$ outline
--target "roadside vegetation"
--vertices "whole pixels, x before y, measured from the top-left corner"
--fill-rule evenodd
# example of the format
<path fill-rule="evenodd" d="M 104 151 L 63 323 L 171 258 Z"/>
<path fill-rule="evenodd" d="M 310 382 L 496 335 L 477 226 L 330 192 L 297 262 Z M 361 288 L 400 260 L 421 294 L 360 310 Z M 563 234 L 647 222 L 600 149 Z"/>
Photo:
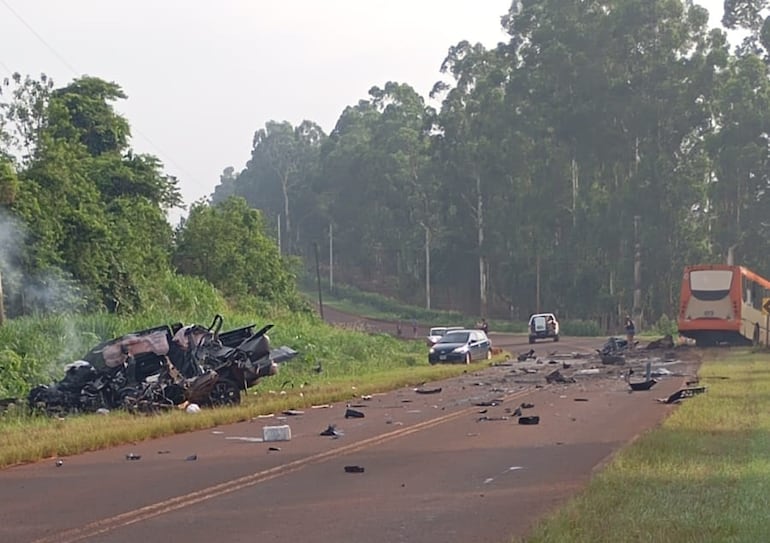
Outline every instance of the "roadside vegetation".
<path fill-rule="evenodd" d="M 622 542 L 656 542 L 711 541 L 754 542 L 767 540 L 768 525 L 765 501 L 770 489 L 770 374 L 767 369 L 770 359 L 767 353 L 730 353 L 715 360 L 706 361 L 699 372 L 702 385 L 708 386 L 707 393 L 685 400 L 659 428 L 643 436 L 632 445 L 619 453 L 607 467 L 593 479 L 585 491 L 558 512 L 538 525 L 526 541 L 530 543 L 603 541 Z"/>

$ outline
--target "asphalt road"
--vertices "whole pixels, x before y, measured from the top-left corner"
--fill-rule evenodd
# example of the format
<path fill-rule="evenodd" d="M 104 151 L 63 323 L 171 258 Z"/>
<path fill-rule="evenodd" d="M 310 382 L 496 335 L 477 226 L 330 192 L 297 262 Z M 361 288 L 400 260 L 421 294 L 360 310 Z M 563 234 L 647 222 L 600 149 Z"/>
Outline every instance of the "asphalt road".
<path fill-rule="evenodd" d="M 635 436 L 652 427 L 676 407 L 654 401 L 679 388 L 696 367 L 695 362 L 655 359 L 679 375 L 664 378 L 651 391 L 630 393 L 617 368 L 598 367 L 589 356 L 600 340 L 564 338 L 558 343 L 536 344 L 538 359 L 506 364 L 484 370 L 472 368 L 460 378 L 360 399 L 349 407 L 366 415 L 362 418 L 345 418 L 347 404 L 306 409 L 300 414 L 287 414 L 70 457 L 57 466 L 54 459 L 0 471 L 0 542 L 68 543 L 82 541 L 118 543 L 183 541 L 190 543 L 274 541 L 279 542 L 506 542 L 513 535 L 525 535 L 537 519 L 561 504 L 587 483 L 594 469 Z M 260 443 L 264 425 L 290 425 L 291 441 Z M 541 417 L 539 425 L 520 425 L 514 411 L 523 401 L 535 405 L 522 413 Z M 575 383 L 546 384 L 544 376 L 555 369 L 574 377 Z M 498 343 L 529 348 L 525 337 L 497 336 Z M 339 437 L 319 435 L 330 425 L 336 425 Z M 363 467 L 363 472 L 347 473 L 345 466 Z M 140 456 L 139 460 L 127 460 L 128 453 Z"/>

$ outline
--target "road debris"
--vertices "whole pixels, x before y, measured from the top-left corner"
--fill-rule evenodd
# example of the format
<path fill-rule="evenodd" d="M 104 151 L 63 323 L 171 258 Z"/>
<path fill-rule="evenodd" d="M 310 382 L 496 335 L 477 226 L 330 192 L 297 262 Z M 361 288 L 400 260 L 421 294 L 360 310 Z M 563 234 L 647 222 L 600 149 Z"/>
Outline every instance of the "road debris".
<path fill-rule="evenodd" d="M 436 394 L 441 392 L 443 388 L 439 387 L 435 387 L 437 388 L 432 388 L 428 389 L 420 388 L 414 390 L 418 394 Z"/>
<path fill-rule="evenodd" d="M 281 425 L 277 426 L 267 426 L 263 427 L 263 440 L 266 442 L 283 441 L 287 441 L 291 440 L 291 429 L 289 425 Z"/>
<path fill-rule="evenodd" d="M 654 378 L 646 381 L 632 382 L 628 383 L 632 391 L 646 391 L 651 389 L 657 382 Z"/>
<path fill-rule="evenodd" d="M 550 373 L 545 377 L 547 384 L 562 384 L 575 383 L 575 379 L 571 377 L 568 378 L 563 376 L 558 369 Z"/>
<path fill-rule="evenodd" d="M 264 441 L 264 439 L 262 438 L 257 437 L 241 436 L 229 436 L 225 438 L 226 440 L 237 441 L 252 442 L 256 442 L 260 443 Z"/>
<path fill-rule="evenodd" d="M 304 411 L 298 410 L 290 409 L 282 412 L 283 415 L 290 416 L 297 416 L 304 415 Z"/>
<path fill-rule="evenodd" d="M 344 418 L 348 419 L 349 418 L 364 418 L 365 414 L 362 412 L 354 409 L 348 408 L 347 408 L 344 415 Z"/>
<path fill-rule="evenodd" d="M 363 473 L 365 472 L 365 468 L 361 466 L 355 465 L 346 465 L 343 470 L 347 473 Z"/>
<path fill-rule="evenodd" d="M 64 463 L 63 460 L 59 459 L 57 459 L 55 463 L 56 467 L 61 467 L 63 464 Z"/>
<path fill-rule="evenodd" d="M 699 394 L 705 393 L 707 389 L 704 385 L 700 387 L 690 387 L 678 390 L 666 398 L 659 398 L 658 401 L 662 403 L 670 404 L 679 402 L 683 399 L 692 397 Z"/>
<path fill-rule="evenodd" d="M 341 431 L 336 428 L 336 425 L 332 424 L 330 424 L 325 430 L 320 433 L 321 436 L 340 437 L 344 435 Z"/>
<path fill-rule="evenodd" d="M 531 359 L 533 360 L 537 358 L 534 349 L 530 349 L 529 351 L 522 353 L 520 353 L 517 357 L 517 361 L 522 362 L 524 362 Z"/>
<path fill-rule="evenodd" d="M 535 425 L 539 424 L 540 417 L 536 415 L 531 415 L 533 416 L 523 416 L 518 418 L 518 424 L 523 425 Z"/>
<path fill-rule="evenodd" d="M 197 461 L 198 457 L 197 454 L 192 454 L 194 455 L 190 455 L 185 458 L 185 461 Z"/>
<path fill-rule="evenodd" d="M 141 459 L 141 455 L 140 455 L 133 453 L 129 453 L 125 455 L 126 460 L 133 461 L 139 460 Z"/>

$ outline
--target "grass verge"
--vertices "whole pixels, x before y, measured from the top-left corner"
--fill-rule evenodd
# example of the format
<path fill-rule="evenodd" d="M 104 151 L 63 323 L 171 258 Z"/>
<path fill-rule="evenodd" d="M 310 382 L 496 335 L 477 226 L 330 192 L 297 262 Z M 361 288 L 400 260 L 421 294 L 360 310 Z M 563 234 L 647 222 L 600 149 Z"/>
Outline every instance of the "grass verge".
<path fill-rule="evenodd" d="M 425 361 L 423 366 L 386 368 L 353 376 L 320 377 L 311 382 L 304 381 L 298 386 L 288 370 L 265 380 L 248 393 L 240 406 L 203 410 L 193 416 L 179 409 L 155 415 L 133 415 L 123 412 L 114 411 L 104 416 L 95 414 L 75 416 L 58 419 L 11 410 L 0 415 L 0 468 L 58 456 L 65 456 L 130 443 L 248 420 L 255 416 L 349 399 L 359 396 L 456 376 L 470 370 L 466 365 L 443 365 L 429 366 Z M 473 364 L 472 369 L 487 367 L 489 362 Z M 280 389 L 289 382 L 292 389 Z"/>
<path fill-rule="evenodd" d="M 707 393 L 687 400 L 657 429 L 645 435 L 615 457 L 608 467 L 593 479 L 586 490 L 562 509 L 539 524 L 525 541 L 532 542 L 750 542 L 767 541 L 770 528 L 766 507 L 766 499 L 770 490 L 770 354 L 729 354 L 729 358 L 706 361 L 700 371 L 701 383 L 708 386 Z"/>

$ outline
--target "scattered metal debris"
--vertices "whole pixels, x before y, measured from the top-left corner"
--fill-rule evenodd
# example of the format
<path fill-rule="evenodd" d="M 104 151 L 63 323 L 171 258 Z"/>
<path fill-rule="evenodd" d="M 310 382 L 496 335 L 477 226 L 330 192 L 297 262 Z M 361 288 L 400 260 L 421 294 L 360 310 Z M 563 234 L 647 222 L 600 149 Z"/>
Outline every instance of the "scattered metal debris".
<path fill-rule="evenodd" d="M 321 436 L 340 437 L 344 434 L 336 428 L 336 425 L 331 424 L 325 430 L 320 433 Z"/>
<path fill-rule="evenodd" d="M 141 455 L 140 455 L 133 453 L 129 453 L 125 455 L 126 460 L 133 461 L 139 460 L 141 459 Z"/>
<path fill-rule="evenodd" d="M 280 447 L 270 446 L 268 449 L 268 451 L 281 451 L 281 449 Z"/>
<path fill-rule="evenodd" d="M 573 401 L 578 402 L 587 402 L 590 400 L 587 398 L 574 398 Z"/>
<path fill-rule="evenodd" d="M 529 351 L 522 353 L 521 353 L 517 356 L 517 360 L 520 362 L 524 362 L 524 361 L 532 359 L 533 360 L 537 358 L 534 349 L 530 349 Z"/>
<path fill-rule="evenodd" d="M 690 387 L 678 390 L 666 398 L 657 399 L 659 402 L 668 404 L 677 403 L 683 399 L 692 397 L 699 394 L 705 393 L 707 389 L 704 385 L 700 387 Z"/>
<path fill-rule="evenodd" d="M 282 412 L 283 415 L 290 416 L 297 416 L 304 415 L 304 411 L 291 409 L 290 410 L 286 410 Z"/>
<path fill-rule="evenodd" d="M 421 388 L 415 389 L 415 392 L 419 394 L 436 394 L 441 392 L 443 388 L 439 387 L 435 387 L 437 388 L 433 388 L 427 389 Z"/>
<path fill-rule="evenodd" d="M 555 384 L 553 383 L 561 384 L 574 383 L 575 379 L 571 377 L 568 378 L 563 376 L 558 369 L 548 374 L 545 378 L 547 383 L 550 384 Z"/>
<path fill-rule="evenodd" d="M 363 473 L 365 472 L 365 468 L 361 466 L 355 465 L 346 465 L 343 470 L 347 473 Z"/>
<path fill-rule="evenodd" d="M 57 459 L 55 463 L 56 467 L 61 467 L 63 464 L 64 463 L 63 460 L 59 459 Z"/>
<path fill-rule="evenodd" d="M 654 378 L 646 381 L 632 382 L 628 383 L 632 391 L 646 391 L 651 389 L 657 382 Z"/>
<path fill-rule="evenodd" d="M 190 455 L 185 458 L 185 461 L 196 461 L 198 458 L 197 454 L 192 454 L 194 455 Z"/>
<path fill-rule="evenodd" d="M 345 418 L 364 418 L 365 416 L 366 415 L 362 412 L 354 409 L 348 408 L 347 408 L 344 415 Z"/>
<path fill-rule="evenodd" d="M 531 403 L 524 402 L 520 404 L 520 407 L 523 409 L 535 408 L 535 405 Z"/>
<path fill-rule="evenodd" d="M 523 425 L 535 425 L 539 424 L 540 417 L 536 415 L 530 416 L 522 416 L 518 418 L 518 424 Z"/>

